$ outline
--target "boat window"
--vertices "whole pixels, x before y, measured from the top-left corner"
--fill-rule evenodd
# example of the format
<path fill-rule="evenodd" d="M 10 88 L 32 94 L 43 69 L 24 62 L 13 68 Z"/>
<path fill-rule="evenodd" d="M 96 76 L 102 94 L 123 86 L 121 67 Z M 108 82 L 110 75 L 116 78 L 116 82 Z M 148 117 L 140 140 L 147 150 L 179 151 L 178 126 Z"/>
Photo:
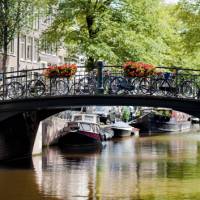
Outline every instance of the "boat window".
<path fill-rule="evenodd" d="M 74 121 L 82 121 L 82 116 L 80 115 L 76 115 L 78 116 L 74 116 Z"/>
<path fill-rule="evenodd" d="M 85 121 L 90 122 L 94 122 L 94 117 L 92 116 L 85 115 Z"/>
<path fill-rule="evenodd" d="M 94 132 L 99 133 L 100 129 L 99 126 L 96 126 L 96 131 Z"/>
<path fill-rule="evenodd" d="M 91 125 L 90 124 L 82 123 L 81 124 L 81 130 L 87 131 L 91 131 Z"/>

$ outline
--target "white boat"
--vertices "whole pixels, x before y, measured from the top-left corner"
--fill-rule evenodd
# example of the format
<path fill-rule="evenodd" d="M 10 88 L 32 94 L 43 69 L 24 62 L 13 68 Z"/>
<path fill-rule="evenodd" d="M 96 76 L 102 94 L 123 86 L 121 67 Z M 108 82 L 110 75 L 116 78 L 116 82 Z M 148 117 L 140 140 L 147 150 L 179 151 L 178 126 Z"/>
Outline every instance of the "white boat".
<path fill-rule="evenodd" d="M 120 121 L 118 122 L 117 122 L 111 125 L 112 128 L 114 132 L 114 137 L 124 137 L 131 136 L 132 130 L 133 132 L 133 127 L 129 126 L 127 123 Z"/>

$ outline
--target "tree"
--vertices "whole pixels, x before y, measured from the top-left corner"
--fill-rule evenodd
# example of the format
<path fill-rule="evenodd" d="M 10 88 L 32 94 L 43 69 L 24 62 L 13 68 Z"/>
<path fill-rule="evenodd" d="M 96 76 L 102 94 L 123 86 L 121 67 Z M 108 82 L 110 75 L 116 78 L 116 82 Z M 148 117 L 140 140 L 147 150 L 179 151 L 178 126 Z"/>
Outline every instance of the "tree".
<path fill-rule="evenodd" d="M 127 122 L 129 121 L 130 117 L 130 111 L 128 107 L 126 106 L 124 106 L 122 110 L 122 121 Z"/>
<path fill-rule="evenodd" d="M 200 23 L 199 25 L 200 19 L 200 1 L 198 0 L 193 1 L 187 0 L 181 0 L 177 6 L 175 12 L 177 13 L 176 18 L 179 23 L 181 23 L 181 29 L 179 29 L 179 34 L 181 38 L 182 45 L 180 49 L 181 49 L 182 55 L 182 62 L 183 66 L 186 66 L 190 68 L 195 68 L 199 69 L 200 67 L 200 39 L 199 35 L 200 29 Z"/>
<path fill-rule="evenodd" d="M 3 49 L 2 67 L 1 71 L 6 72 L 6 67 L 8 55 L 8 47 L 10 43 L 14 38 L 19 31 L 26 25 L 26 20 L 29 15 L 32 11 L 32 9 L 34 5 L 34 0 L 0 0 L 0 11 L 1 9 L 0 16 L 0 45 Z"/>
<path fill-rule="evenodd" d="M 52 42 L 56 42 L 60 40 L 67 45 L 76 45 L 81 53 L 85 55 L 87 59 L 87 66 L 92 69 L 96 60 L 100 59 L 104 60 L 111 64 L 117 64 L 121 63 L 125 60 L 134 60 L 153 61 L 153 63 L 157 63 L 161 51 L 155 51 L 162 42 L 156 33 L 157 29 L 160 0 L 142 0 L 138 1 L 134 0 L 101 0 L 103 1 L 95 0 L 64 0 L 57 3 L 57 9 L 54 10 L 54 22 L 50 28 L 45 33 L 45 37 Z"/>
<path fill-rule="evenodd" d="M 184 26 L 183 27 L 182 34 L 186 47 L 188 51 L 192 51 L 200 48 L 200 39 L 199 35 L 200 29 L 200 1 L 198 0 L 193 1 L 189 0 L 184 0 L 180 1 L 177 7 L 178 14 L 179 20 L 181 20 Z"/>

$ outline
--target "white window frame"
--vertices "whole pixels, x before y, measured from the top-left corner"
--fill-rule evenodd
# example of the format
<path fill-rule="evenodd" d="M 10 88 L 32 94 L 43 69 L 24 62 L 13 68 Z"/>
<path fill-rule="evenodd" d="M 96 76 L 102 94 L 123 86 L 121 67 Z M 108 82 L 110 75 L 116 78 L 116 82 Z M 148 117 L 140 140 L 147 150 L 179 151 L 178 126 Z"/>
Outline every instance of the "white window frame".
<path fill-rule="evenodd" d="M 34 39 L 33 53 L 33 60 L 34 62 L 38 62 L 39 56 L 39 39 L 35 38 Z"/>
<path fill-rule="evenodd" d="M 14 39 L 10 42 L 9 47 L 9 53 L 12 55 L 16 54 L 15 53 L 15 40 Z"/>
<path fill-rule="evenodd" d="M 28 59 L 26 60 L 32 61 L 33 59 L 33 38 L 29 36 L 27 38 L 27 47 L 26 45 L 27 49 L 26 51 L 27 53 L 26 58 Z"/>
<path fill-rule="evenodd" d="M 23 34 L 20 38 L 20 59 L 22 60 L 26 60 L 26 36 L 24 35 Z"/>

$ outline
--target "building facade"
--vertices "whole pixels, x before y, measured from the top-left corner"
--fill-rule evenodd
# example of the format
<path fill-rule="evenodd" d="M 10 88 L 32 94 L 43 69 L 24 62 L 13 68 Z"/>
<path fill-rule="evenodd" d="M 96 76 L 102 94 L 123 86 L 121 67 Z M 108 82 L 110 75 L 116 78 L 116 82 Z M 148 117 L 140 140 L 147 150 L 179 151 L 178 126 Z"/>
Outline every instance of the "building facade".
<path fill-rule="evenodd" d="M 44 30 L 49 26 L 51 25 L 52 21 L 52 20 L 51 16 L 48 16 L 42 17 L 38 15 L 37 14 L 29 25 L 30 28 L 26 31 L 22 31 L 9 45 L 7 65 L 6 67 L 7 71 L 12 71 L 29 69 L 42 68 L 46 67 L 50 65 L 57 65 L 65 63 L 66 57 L 65 59 L 66 52 L 65 48 L 59 47 L 55 44 L 47 44 L 44 40 L 42 45 L 41 43 L 41 35 Z M 2 60 L 2 56 L 1 54 L 1 58 Z M 1 64 L 2 66 L 2 61 Z"/>

